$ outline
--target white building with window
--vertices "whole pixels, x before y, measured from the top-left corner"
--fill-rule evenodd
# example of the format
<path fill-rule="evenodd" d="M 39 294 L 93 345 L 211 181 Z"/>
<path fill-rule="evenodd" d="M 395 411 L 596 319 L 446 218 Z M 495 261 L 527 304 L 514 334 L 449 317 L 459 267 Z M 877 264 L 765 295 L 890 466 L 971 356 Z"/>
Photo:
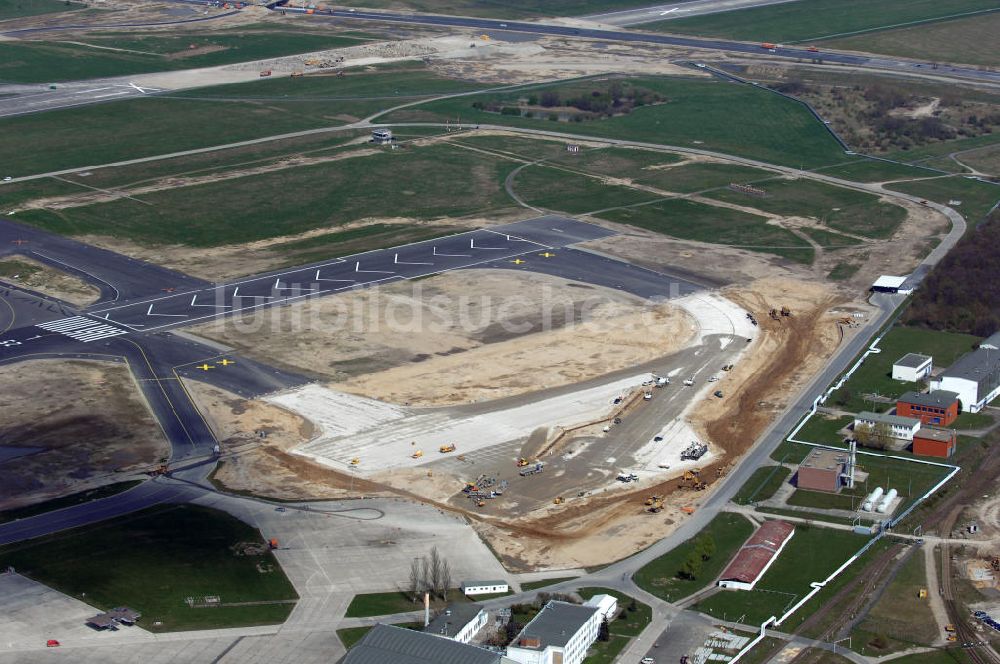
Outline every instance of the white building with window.
<path fill-rule="evenodd" d="M 551 600 L 524 628 L 507 649 L 507 657 L 521 664 L 580 664 L 585 657 L 588 649 L 596 640 L 604 614 L 595 606 L 584 606 Z"/>
<path fill-rule="evenodd" d="M 920 427 L 920 420 L 914 418 L 864 411 L 857 414 L 854 421 L 855 431 L 860 426 L 869 426 L 874 427 L 880 425 L 888 426 L 890 434 L 893 438 L 911 441 Z"/>
<path fill-rule="evenodd" d="M 463 603 L 450 605 L 424 628 L 425 632 L 448 638 L 461 643 L 469 643 L 472 639 L 488 622 L 488 613 L 482 606 L 472 603 Z"/>
<path fill-rule="evenodd" d="M 465 596 L 488 594 L 496 594 L 509 592 L 509 585 L 506 581 L 500 580 L 488 580 L 486 581 L 466 581 L 461 584 L 461 590 Z"/>
<path fill-rule="evenodd" d="M 979 348 L 961 357 L 945 371 L 930 381 L 930 392 L 945 390 L 958 393 L 962 411 L 975 413 L 981 410 L 992 401 L 1000 396 L 1000 331 L 980 343 Z"/>

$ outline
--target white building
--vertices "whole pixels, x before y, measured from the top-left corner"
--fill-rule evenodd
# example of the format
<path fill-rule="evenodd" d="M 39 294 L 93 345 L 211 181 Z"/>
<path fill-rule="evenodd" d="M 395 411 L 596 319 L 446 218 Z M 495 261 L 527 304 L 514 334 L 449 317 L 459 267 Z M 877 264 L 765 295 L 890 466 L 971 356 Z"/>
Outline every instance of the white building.
<path fill-rule="evenodd" d="M 907 283 L 907 277 L 902 276 L 882 275 L 872 284 L 871 291 L 878 292 L 897 293 L 907 295 L 913 293 L 913 286 Z"/>
<path fill-rule="evenodd" d="M 387 144 L 391 143 L 395 140 L 392 131 L 388 129 L 374 129 L 371 133 L 371 142 L 378 144 Z"/>
<path fill-rule="evenodd" d="M 597 608 L 605 619 L 609 621 L 613 620 L 617 613 L 618 609 L 617 599 L 613 596 L 605 594 L 599 594 L 592 597 L 584 603 L 584 606 Z"/>
<path fill-rule="evenodd" d="M 857 414 L 854 421 L 855 431 L 859 425 L 872 426 L 885 425 L 889 427 L 890 435 L 894 438 L 903 440 L 912 441 L 921 424 L 919 419 L 864 411 Z"/>
<path fill-rule="evenodd" d="M 506 581 L 500 580 L 491 580 L 487 581 L 467 581 L 462 583 L 461 588 L 463 594 L 467 596 L 476 595 L 505 593 L 509 592 L 509 585 Z"/>
<path fill-rule="evenodd" d="M 595 606 L 583 606 L 552 600 L 528 623 L 507 649 L 507 657 L 521 664 L 580 664 L 585 657 L 588 649 L 596 640 L 605 614 Z"/>
<path fill-rule="evenodd" d="M 424 632 L 442 636 L 461 643 L 469 643 L 472 639 L 488 622 L 488 615 L 486 610 L 478 604 L 463 603 L 450 605 L 424 628 Z"/>
<path fill-rule="evenodd" d="M 908 353 L 894 363 L 892 369 L 892 379 L 897 380 L 911 382 L 917 382 L 930 376 L 932 370 L 933 360 L 931 356 L 913 353 Z"/>
<path fill-rule="evenodd" d="M 962 411 L 977 413 L 992 401 L 1000 396 L 1000 331 L 980 343 L 978 349 L 961 357 L 950 367 L 940 375 L 930 381 L 930 392 L 944 390 L 958 393 Z"/>

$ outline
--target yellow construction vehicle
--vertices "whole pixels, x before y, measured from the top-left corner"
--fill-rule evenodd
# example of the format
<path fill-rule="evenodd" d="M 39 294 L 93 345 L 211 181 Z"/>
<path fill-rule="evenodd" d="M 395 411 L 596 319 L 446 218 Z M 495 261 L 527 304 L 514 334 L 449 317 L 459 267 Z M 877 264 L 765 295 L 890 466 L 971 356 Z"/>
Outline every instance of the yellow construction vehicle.
<path fill-rule="evenodd" d="M 557 496 L 553 501 L 554 504 L 557 505 L 564 503 L 565 501 L 564 497 L 560 496 Z"/>
<path fill-rule="evenodd" d="M 663 498 L 659 496 L 655 496 L 650 505 L 647 509 L 647 512 L 655 514 L 660 512 L 663 508 Z"/>
<path fill-rule="evenodd" d="M 352 458 L 350 462 L 351 466 L 356 466 L 360 464 L 360 459 L 358 458 Z"/>
<path fill-rule="evenodd" d="M 456 447 L 455 444 L 447 444 L 449 445 L 444 445 L 439 448 L 439 453 L 449 453 L 455 451 Z"/>
<path fill-rule="evenodd" d="M 662 502 L 663 498 L 659 495 L 652 495 L 646 499 L 644 504 L 647 506 L 651 506 L 658 501 Z"/>
<path fill-rule="evenodd" d="M 529 465 L 529 461 L 522 457 L 517 460 L 516 465 L 518 467 L 524 467 Z"/>
<path fill-rule="evenodd" d="M 422 450 L 416 450 L 411 456 L 411 458 L 416 459 L 417 459 L 423 456 L 423 454 Z"/>
<path fill-rule="evenodd" d="M 485 500 L 481 499 L 480 498 L 477 502 L 477 507 L 484 507 L 486 504 Z"/>

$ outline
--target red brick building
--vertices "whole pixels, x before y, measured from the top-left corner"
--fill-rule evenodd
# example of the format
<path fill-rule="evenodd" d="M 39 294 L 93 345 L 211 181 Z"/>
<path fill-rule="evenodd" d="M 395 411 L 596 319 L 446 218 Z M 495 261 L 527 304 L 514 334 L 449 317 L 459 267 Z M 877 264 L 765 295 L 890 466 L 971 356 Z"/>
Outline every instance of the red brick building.
<path fill-rule="evenodd" d="M 796 486 L 800 489 L 830 492 L 839 492 L 842 486 L 842 477 L 845 473 L 847 461 L 847 452 L 822 448 L 814 448 L 806 457 L 799 466 L 796 479 Z"/>
<path fill-rule="evenodd" d="M 925 425 L 948 426 L 959 416 L 959 401 L 957 393 L 942 390 L 928 393 L 907 392 L 897 400 L 896 415 L 918 419 Z"/>
<path fill-rule="evenodd" d="M 943 458 L 951 457 L 954 453 L 957 445 L 957 432 L 952 429 L 943 429 L 928 427 L 922 427 L 913 438 L 913 454 L 920 456 L 927 456 Z"/>

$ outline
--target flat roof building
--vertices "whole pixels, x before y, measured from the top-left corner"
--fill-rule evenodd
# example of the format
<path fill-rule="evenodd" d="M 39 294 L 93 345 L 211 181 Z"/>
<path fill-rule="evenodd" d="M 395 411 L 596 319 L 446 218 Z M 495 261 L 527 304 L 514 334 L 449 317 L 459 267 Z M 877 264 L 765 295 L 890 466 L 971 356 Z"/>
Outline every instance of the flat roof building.
<path fill-rule="evenodd" d="M 543 608 L 524 628 L 507 649 L 507 657 L 521 664 L 581 664 L 589 647 L 596 641 L 604 613 L 595 606 L 577 605 L 551 599 Z"/>
<path fill-rule="evenodd" d="M 417 631 L 391 625 L 377 624 L 340 660 L 339 664 L 514 664 L 511 660 L 495 652 L 476 646 L 461 643 L 425 632 Z"/>
<path fill-rule="evenodd" d="M 839 492 L 843 485 L 843 478 L 845 474 L 848 460 L 848 453 L 844 451 L 821 448 L 813 448 L 799 466 L 796 476 L 796 485 L 799 489 L 830 492 Z"/>
<path fill-rule="evenodd" d="M 855 416 L 854 426 L 856 431 L 859 426 L 874 426 L 883 425 L 887 426 L 891 437 L 903 440 L 912 441 L 913 437 L 920 426 L 920 420 L 915 418 L 903 416 L 862 411 Z"/>
<path fill-rule="evenodd" d="M 892 293 L 909 294 L 913 292 L 913 286 L 907 283 L 907 277 L 888 275 L 881 275 L 872 285 L 871 290 L 875 292 L 883 292 Z"/>
<path fill-rule="evenodd" d="M 935 425 L 946 426 L 951 424 L 959 415 L 959 401 L 957 393 L 944 390 L 928 393 L 906 392 L 897 401 L 896 414 L 901 416 L 919 419 L 923 425 Z"/>
<path fill-rule="evenodd" d="M 488 616 L 486 611 L 481 605 L 470 603 L 451 604 L 425 627 L 423 631 L 448 638 L 461 643 L 469 643 L 475 635 L 487 624 Z"/>
<path fill-rule="evenodd" d="M 790 523 L 779 520 L 771 520 L 764 523 L 747 541 L 722 573 L 717 583 L 722 588 L 751 591 L 778 557 L 783 549 L 794 534 L 795 528 Z"/>
<path fill-rule="evenodd" d="M 944 458 L 949 458 L 954 454 L 957 446 L 957 432 L 952 429 L 943 429 L 931 427 L 922 427 L 913 438 L 913 454 L 920 456 L 926 456 Z"/>
<path fill-rule="evenodd" d="M 908 353 L 893 364 L 892 371 L 892 379 L 909 382 L 917 382 L 926 378 L 931 374 L 933 366 L 933 357 L 915 353 Z"/>
<path fill-rule="evenodd" d="M 963 410 L 974 413 L 979 411 L 1000 395 L 1000 333 L 996 333 L 981 342 L 979 348 L 961 357 L 940 375 L 930 381 L 930 392 L 945 390 L 957 393 Z"/>
<path fill-rule="evenodd" d="M 491 580 L 481 581 L 476 580 L 472 581 L 466 581 L 461 584 L 460 588 L 464 595 L 496 594 L 509 592 L 509 585 L 507 581 L 501 580 Z"/>

